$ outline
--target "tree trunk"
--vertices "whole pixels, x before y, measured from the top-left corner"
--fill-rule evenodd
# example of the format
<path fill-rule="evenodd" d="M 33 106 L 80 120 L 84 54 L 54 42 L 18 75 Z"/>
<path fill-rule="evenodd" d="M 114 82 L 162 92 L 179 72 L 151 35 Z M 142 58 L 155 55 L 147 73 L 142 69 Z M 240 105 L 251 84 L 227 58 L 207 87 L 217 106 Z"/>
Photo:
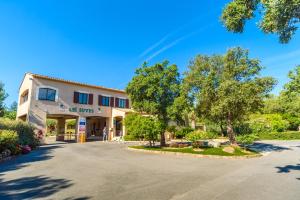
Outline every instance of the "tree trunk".
<path fill-rule="evenodd" d="M 165 134 L 163 131 L 161 134 L 160 145 L 161 147 L 165 147 L 166 145 L 165 138 Z"/>
<path fill-rule="evenodd" d="M 222 123 L 220 124 L 221 134 L 223 138 L 224 136 L 224 129 Z"/>
<path fill-rule="evenodd" d="M 188 115 L 185 115 L 184 118 L 184 124 L 187 128 L 189 125 L 189 120 Z"/>
<path fill-rule="evenodd" d="M 235 134 L 233 129 L 232 114 L 230 113 L 228 113 L 227 120 L 227 134 L 229 138 L 230 143 L 234 145 L 236 145 L 236 143 Z"/>

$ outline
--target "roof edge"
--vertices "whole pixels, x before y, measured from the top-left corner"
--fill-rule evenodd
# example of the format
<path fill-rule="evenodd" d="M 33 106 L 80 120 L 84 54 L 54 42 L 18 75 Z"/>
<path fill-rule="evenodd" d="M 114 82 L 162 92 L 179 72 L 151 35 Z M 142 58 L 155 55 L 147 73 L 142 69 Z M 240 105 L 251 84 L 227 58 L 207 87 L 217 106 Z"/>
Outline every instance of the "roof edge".
<path fill-rule="evenodd" d="M 44 79 L 53 81 L 60 82 L 68 84 L 72 84 L 81 86 L 93 88 L 107 90 L 107 91 L 111 91 L 115 92 L 124 93 L 126 94 L 125 90 L 123 90 L 111 88 L 106 87 L 102 86 L 93 85 L 85 83 L 83 83 L 75 81 L 71 81 L 60 78 L 52 77 L 44 75 L 37 74 L 29 72 L 26 72 L 24 78 L 27 74 L 32 76 L 32 77 Z"/>

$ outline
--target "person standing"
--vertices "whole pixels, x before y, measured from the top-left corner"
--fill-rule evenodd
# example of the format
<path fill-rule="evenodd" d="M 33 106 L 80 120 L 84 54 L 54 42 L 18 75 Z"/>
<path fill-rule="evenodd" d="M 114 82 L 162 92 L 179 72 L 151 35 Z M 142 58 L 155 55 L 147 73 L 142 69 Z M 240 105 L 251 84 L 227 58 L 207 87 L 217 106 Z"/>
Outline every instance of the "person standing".
<path fill-rule="evenodd" d="M 108 139 L 108 132 L 106 126 L 105 126 L 103 130 L 103 141 L 107 141 Z"/>

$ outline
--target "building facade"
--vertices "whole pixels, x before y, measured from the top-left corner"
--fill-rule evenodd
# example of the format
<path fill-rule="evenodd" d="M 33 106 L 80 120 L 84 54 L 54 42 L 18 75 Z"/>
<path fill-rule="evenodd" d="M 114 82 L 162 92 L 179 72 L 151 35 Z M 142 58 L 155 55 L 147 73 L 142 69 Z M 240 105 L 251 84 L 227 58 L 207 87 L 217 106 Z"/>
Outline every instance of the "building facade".
<path fill-rule="evenodd" d="M 57 119 L 57 140 L 64 140 L 66 135 L 66 120 L 72 119 L 76 120 L 74 137 L 77 142 L 83 134 L 86 139 L 93 138 L 102 139 L 104 126 L 106 126 L 109 140 L 126 135 L 126 129 L 122 122 L 128 113 L 133 111 L 130 108 L 130 102 L 128 96 L 125 92 L 126 91 L 81 83 L 30 73 L 26 73 L 19 89 L 19 97 L 17 115 L 17 119 L 27 121 L 36 127 L 37 130 L 45 134 L 47 130 L 46 119 Z"/>

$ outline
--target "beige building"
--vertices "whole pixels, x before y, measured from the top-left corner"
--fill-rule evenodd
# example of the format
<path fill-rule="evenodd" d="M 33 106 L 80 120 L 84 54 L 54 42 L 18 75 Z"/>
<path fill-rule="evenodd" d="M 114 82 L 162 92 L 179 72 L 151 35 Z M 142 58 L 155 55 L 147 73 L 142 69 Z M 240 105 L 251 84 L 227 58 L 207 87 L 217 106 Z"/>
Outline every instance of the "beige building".
<path fill-rule="evenodd" d="M 17 113 L 17 118 L 28 122 L 32 124 L 41 132 L 46 133 L 46 119 L 57 119 L 57 139 L 62 140 L 66 138 L 66 127 L 65 123 L 67 119 L 76 119 L 74 139 L 78 141 L 80 135 L 85 135 L 86 138 L 102 139 L 104 127 L 107 127 L 107 132 L 110 139 L 117 138 L 126 134 L 125 127 L 122 122 L 127 113 L 131 112 L 129 99 L 125 91 L 115 89 L 69 81 L 30 73 L 26 73 L 19 89 L 19 103 Z"/>

